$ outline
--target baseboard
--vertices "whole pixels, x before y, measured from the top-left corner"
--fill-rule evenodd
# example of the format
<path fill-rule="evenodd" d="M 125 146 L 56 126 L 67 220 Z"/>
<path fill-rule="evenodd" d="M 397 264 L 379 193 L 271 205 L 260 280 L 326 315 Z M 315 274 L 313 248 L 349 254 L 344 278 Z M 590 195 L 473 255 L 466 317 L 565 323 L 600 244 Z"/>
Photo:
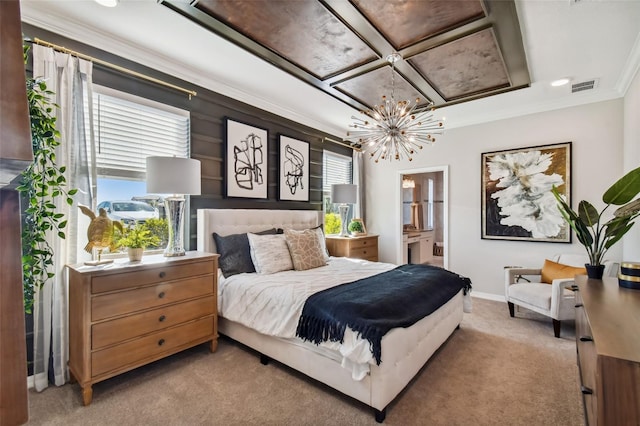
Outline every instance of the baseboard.
<path fill-rule="evenodd" d="M 498 295 L 489 293 L 479 292 L 472 290 L 471 292 L 471 296 L 474 297 L 501 302 L 505 303 L 505 299 L 504 295 Z"/>

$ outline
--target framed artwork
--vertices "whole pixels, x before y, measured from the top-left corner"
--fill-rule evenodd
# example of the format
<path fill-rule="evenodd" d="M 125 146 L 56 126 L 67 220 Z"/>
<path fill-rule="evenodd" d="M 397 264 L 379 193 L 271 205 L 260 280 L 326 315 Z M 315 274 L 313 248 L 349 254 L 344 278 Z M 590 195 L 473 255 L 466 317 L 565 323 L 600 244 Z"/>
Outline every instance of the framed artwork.
<path fill-rule="evenodd" d="M 246 124 L 226 118 L 226 197 L 258 198 L 267 199 L 268 145 L 268 134 L 267 130 Z"/>
<path fill-rule="evenodd" d="M 570 205 L 571 197 L 571 142 L 557 144 L 483 153 L 481 166 L 482 178 L 482 203 L 481 207 L 482 221 L 482 239 L 491 239 L 552 242 L 571 243 L 571 230 L 559 211 L 556 200 L 550 189 L 555 185 Z"/>
<path fill-rule="evenodd" d="M 303 141 L 280 135 L 279 142 L 280 147 L 279 156 L 279 200 L 309 201 L 309 160 L 310 156 L 308 143 Z"/>

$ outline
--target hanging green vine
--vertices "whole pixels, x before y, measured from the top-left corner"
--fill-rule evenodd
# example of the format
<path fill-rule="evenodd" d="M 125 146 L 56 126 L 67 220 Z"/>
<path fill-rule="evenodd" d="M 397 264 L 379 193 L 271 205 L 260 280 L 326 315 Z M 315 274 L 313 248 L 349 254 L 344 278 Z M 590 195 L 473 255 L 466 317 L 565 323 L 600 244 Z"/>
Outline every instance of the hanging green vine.
<path fill-rule="evenodd" d="M 60 145 L 60 134 L 56 127 L 56 119 L 53 115 L 53 108 L 58 107 L 49 100 L 54 93 L 48 90 L 45 81 L 29 78 L 26 82 L 31 126 L 32 143 L 34 159 L 31 165 L 22 173 L 20 185 L 17 189 L 23 197 L 23 202 L 26 206 L 23 218 L 22 245 L 23 281 L 25 312 L 31 313 L 35 289 L 41 289 L 56 273 L 52 272 L 54 250 L 46 239 L 47 232 L 55 232 L 59 238 L 65 239 L 64 229 L 67 224 L 64 214 L 57 212 L 55 202 L 62 197 L 69 205 L 73 204 L 72 196 L 76 193 L 77 189 L 66 190 L 65 166 L 56 166 L 55 148 Z M 29 48 L 24 46 L 24 58 L 26 63 Z"/>

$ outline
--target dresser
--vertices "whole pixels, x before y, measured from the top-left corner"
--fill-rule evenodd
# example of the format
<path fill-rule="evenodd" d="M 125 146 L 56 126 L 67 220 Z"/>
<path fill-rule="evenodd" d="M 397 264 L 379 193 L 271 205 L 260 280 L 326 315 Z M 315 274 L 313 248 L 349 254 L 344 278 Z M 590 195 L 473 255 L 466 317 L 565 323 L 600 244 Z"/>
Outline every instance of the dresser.
<path fill-rule="evenodd" d="M 575 294 L 577 355 L 586 421 L 587 425 L 640 425 L 640 291 L 619 287 L 616 278 L 605 278 L 601 280 L 594 280 L 582 275 L 576 277 Z"/>
<path fill-rule="evenodd" d="M 371 261 L 378 261 L 378 235 L 371 235 L 352 237 L 342 237 L 335 235 L 328 235 L 326 238 L 326 245 L 330 255 L 337 257 L 347 257 L 363 259 Z"/>
<path fill-rule="evenodd" d="M 141 262 L 132 263 L 125 259 L 118 259 L 114 263 L 97 266 L 69 265 L 69 366 L 72 378 L 78 381 L 82 389 L 83 405 L 91 404 L 93 384 L 204 342 L 210 342 L 210 349 L 213 353 L 217 347 L 217 254 L 194 252 L 187 252 L 185 256 L 167 257 L 160 255 L 145 255 Z"/>

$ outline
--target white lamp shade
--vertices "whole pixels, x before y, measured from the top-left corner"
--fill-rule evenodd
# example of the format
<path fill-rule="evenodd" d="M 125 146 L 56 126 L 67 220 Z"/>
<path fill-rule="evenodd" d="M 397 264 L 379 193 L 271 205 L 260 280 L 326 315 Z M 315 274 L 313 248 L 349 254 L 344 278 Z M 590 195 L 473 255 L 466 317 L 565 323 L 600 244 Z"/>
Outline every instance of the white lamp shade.
<path fill-rule="evenodd" d="M 170 194 L 178 194 L 201 195 L 201 165 L 199 160 L 187 158 L 151 156 L 146 158 L 146 175 L 147 193 Z"/>
<path fill-rule="evenodd" d="M 337 204 L 344 203 L 348 204 L 352 204 L 357 202 L 357 185 L 351 184 L 335 184 L 331 186 L 331 202 Z"/>

